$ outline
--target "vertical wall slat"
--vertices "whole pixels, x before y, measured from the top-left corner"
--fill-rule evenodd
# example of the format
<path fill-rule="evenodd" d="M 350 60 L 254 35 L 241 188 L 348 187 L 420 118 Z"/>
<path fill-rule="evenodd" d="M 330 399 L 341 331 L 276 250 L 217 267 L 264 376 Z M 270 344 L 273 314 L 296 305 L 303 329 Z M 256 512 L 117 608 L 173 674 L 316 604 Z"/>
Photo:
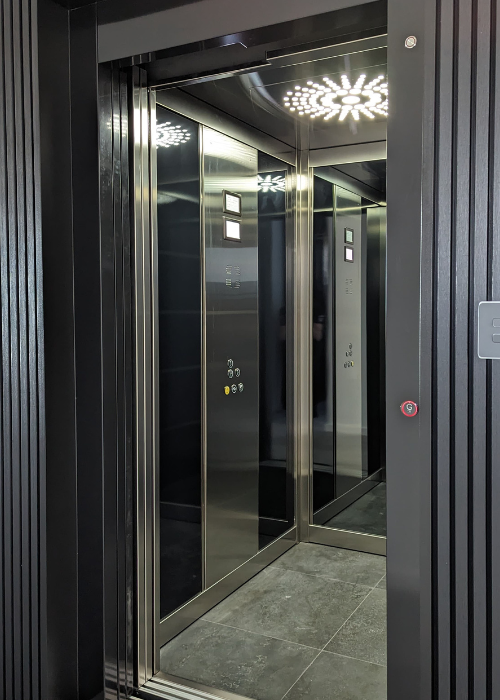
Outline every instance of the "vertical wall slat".
<path fill-rule="evenodd" d="M 491 606 L 491 635 L 490 658 L 491 678 L 489 691 L 491 698 L 500 697 L 500 633 L 500 551 L 500 473 L 500 405 L 500 362 L 491 362 L 491 392 L 489 409 L 491 413 L 491 438 L 489 459 L 490 469 L 490 488 L 489 501 L 491 517 L 490 523 L 491 533 L 491 580 L 490 584 Z M 500 300 L 500 148 L 493 148 L 491 150 L 491 166 L 490 189 L 491 198 L 490 213 L 490 294 L 492 300 Z M 494 56 L 492 63 L 493 74 L 492 79 L 492 130 L 491 135 L 493 146 L 500 138 L 500 47 L 497 43 L 500 39 L 500 15 L 498 2 L 493 2 L 493 32 L 492 37 Z"/>
<path fill-rule="evenodd" d="M 441 140 L 439 165 L 436 175 L 436 189 L 439 194 L 436 204 L 435 213 L 440 231 L 446 232 L 446 235 L 437 236 L 435 241 L 436 273 L 435 311 L 437 343 L 434 378 L 436 388 L 435 411 L 445 419 L 439 426 L 435 437 L 437 459 L 441 466 L 435 481 L 438 526 L 436 579 L 440 593 L 437 603 L 440 624 L 449 628 L 451 623 L 450 598 L 450 560 L 451 556 L 450 539 L 450 473 L 451 463 L 449 426 L 451 417 L 450 396 L 453 366 L 450 360 L 450 335 L 452 323 L 452 307 L 450 303 L 451 255 L 451 231 L 453 220 L 450 205 L 453 194 L 452 168 L 453 164 L 453 129 L 448 129 Z M 438 127 L 440 133 L 449 122 L 453 107 L 453 84 L 454 70 L 453 49 L 437 54 L 441 72 L 437 81 Z M 454 0 L 443 0 L 437 28 L 439 38 L 450 47 L 454 47 Z M 449 669 L 452 655 L 449 635 L 441 635 L 437 644 L 439 668 Z M 443 700 L 450 700 L 451 694 L 450 673 L 439 673 L 438 680 L 439 697 Z"/>
<path fill-rule="evenodd" d="M 43 498 L 44 456 L 43 392 L 44 387 L 41 277 L 41 241 L 38 110 L 38 74 L 36 48 L 36 7 L 31 0 L 0 0 L 0 286 L 1 308 L 1 413 L 0 446 L 1 474 L 0 497 L 0 668 L 0 696 L 34 700 L 41 698 L 42 611 L 44 590 L 43 566 L 44 524 L 40 517 Z"/>

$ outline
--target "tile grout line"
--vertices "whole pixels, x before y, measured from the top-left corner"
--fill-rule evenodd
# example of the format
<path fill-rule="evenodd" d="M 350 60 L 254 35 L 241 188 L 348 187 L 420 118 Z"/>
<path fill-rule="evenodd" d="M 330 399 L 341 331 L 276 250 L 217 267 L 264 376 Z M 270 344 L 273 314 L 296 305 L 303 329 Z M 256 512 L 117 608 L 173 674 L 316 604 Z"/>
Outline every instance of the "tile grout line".
<path fill-rule="evenodd" d="M 288 694 L 303 676 L 312 665 L 319 657 L 325 650 L 328 645 L 333 639 L 340 630 L 365 601 L 376 587 L 372 587 L 367 594 L 359 604 L 346 619 L 342 625 L 338 629 L 335 633 L 326 643 L 316 656 L 307 667 L 290 687 L 283 696 L 281 700 L 285 700 L 285 699 Z"/>
<path fill-rule="evenodd" d="M 332 641 L 341 630 L 347 623 L 373 592 L 375 590 L 375 586 L 366 596 L 356 608 L 346 619 L 333 635 L 327 643 L 322 650 L 323 652 L 326 648 Z"/>
<path fill-rule="evenodd" d="M 377 666 L 383 668 L 387 668 L 387 665 L 379 663 L 372 661 L 368 661 L 365 659 L 361 659 L 357 657 L 349 656 L 345 654 L 341 654 L 337 652 L 331 652 L 325 649 L 320 652 L 328 654 L 333 656 L 337 656 L 364 663 L 371 665 Z"/>
<path fill-rule="evenodd" d="M 353 585 L 358 586 L 362 588 L 368 588 L 371 590 L 376 587 L 385 576 L 385 574 L 378 580 L 374 586 L 369 585 L 356 582 L 348 581 L 341 579 L 330 577 L 325 576 L 320 574 L 312 574 L 307 572 L 299 571 L 293 569 L 282 567 L 274 566 L 271 564 L 266 567 L 266 570 L 271 569 L 282 571 L 287 571 L 301 574 L 312 577 L 340 583 L 345 583 L 349 585 Z"/>
<path fill-rule="evenodd" d="M 202 621 L 217 625 L 258 636 L 261 636 L 267 639 L 273 639 L 273 640 L 291 644 L 315 651 L 323 651 L 321 649 L 293 641 L 281 638 L 258 632 L 256 632 L 224 623 L 216 622 L 202 618 L 201 617 Z"/>

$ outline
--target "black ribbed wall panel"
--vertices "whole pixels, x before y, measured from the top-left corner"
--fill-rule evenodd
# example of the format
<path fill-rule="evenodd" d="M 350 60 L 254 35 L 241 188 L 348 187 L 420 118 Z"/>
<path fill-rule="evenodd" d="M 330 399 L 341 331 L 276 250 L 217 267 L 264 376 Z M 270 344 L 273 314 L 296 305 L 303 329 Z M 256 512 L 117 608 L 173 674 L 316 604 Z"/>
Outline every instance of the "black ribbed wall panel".
<path fill-rule="evenodd" d="M 435 645 L 434 664 L 435 697 L 441 700 L 489 700 L 500 695 L 500 363 L 477 358 L 477 306 L 481 300 L 500 300 L 500 9 L 496 0 L 439 0 L 434 4 L 436 49 L 435 80 L 434 185 L 434 240 L 435 268 L 434 345 L 434 576 Z"/>
<path fill-rule="evenodd" d="M 40 644 L 45 594 L 44 577 L 44 540 L 42 496 L 44 489 L 44 374 L 43 347 L 38 109 L 38 83 L 36 55 L 36 3 L 29 0 L 0 0 L 0 292 L 1 296 L 0 493 L 0 697 L 21 700 L 35 700 L 44 697 L 41 675 L 45 645 Z"/>

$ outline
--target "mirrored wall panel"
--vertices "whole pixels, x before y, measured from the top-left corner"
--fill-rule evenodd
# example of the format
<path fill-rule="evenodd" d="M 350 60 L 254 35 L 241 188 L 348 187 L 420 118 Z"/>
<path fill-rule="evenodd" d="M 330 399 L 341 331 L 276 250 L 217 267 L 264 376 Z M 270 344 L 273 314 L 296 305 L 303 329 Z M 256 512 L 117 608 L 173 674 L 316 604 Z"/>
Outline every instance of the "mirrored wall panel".
<path fill-rule="evenodd" d="M 201 340 L 200 175 L 198 124 L 158 106 L 157 111 L 157 177 L 158 277 L 159 352 L 158 363 L 159 404 L 160 574 L 160 614 L 163 618 L 202 590 L 202 520 L 201 423 L 202 419 Z"/>
<path fill-rule="evenodd" d="M 385 236 L 385 161 L 372 163 L 318 168 L 314 169 L 313 258 L 312 400 L 313 408 L 313 524 L 366 534 L 385 536 Z M 367 199 L 366 192 L 373 193 L 373 199 Z M 365 186 L 355 186 L 364 180 Z"/>

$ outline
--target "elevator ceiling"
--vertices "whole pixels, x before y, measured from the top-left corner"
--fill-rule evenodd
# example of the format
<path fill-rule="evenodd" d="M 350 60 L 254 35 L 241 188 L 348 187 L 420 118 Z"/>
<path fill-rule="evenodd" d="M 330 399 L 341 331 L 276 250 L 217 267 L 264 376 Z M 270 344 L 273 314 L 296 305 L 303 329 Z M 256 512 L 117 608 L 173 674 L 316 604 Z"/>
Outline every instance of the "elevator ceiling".
<path fill-rule="evenodd" d="M 356 120 L 352 113 L 341 114 L 346 102 L 352 102 L 348 109 L 356 110 L 370 99 L 362 92 L 375 80 L 379 86 L 386 84 L 387 52 L 378 42 L 373 49 L 328 57 L 328 49 L 322 49 L 321 58 L 312 61 L 310 52 L 282 58 L 277 62 L 289 64 L 260 67 L 254 71 L 176 88 L 284 142 L 290 146 L 295 146 L 297 126 L 301 124 L 309 125 L 310 148 L 315 149 L 386 140 L 386 117 L 375 110 L 357 111 Z M 346 88 L 334 100 L 324 92 L 332 86 Z M 342 111 L 337 107 L 325 109 L 322 100 L 342 106 Z M 312 110 L 315 105 L 324 111 L 311 117 Z M 298 115 L 299 108 L 311 110 L 302 115 Z M 289 110 L 292 105 L 296 111 Z"/>

